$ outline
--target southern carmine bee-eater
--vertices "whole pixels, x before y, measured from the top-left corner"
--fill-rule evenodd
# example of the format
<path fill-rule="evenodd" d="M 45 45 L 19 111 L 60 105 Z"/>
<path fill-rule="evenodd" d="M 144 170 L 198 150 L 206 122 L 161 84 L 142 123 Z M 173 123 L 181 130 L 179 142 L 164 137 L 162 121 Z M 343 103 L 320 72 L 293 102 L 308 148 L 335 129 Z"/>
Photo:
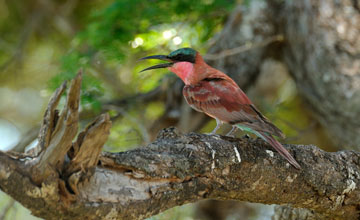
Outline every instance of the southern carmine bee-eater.
<path fill-rule="evenodd" d="M 210 66 L 205 62 L 200 54 L 196 50 L 189 48 L 182 48 L 172 52 L 168 55 L 156 55 L 144 57 L 140 60 L 151 59 L 156 59 L 168 61 L 168 63 L 159 64 L 142 70 L 143 71 L 161 68 L 167 68 L 181 78 L 185 84 L 183 90 L 183 94 L 188 104 L 196 110 L 204 113 L 211 117 L 216 119 L 217 124 L 211 134 L 215 134 L 222 123 L 228 123 L 232 125 L 232 130 L 226 135 L 229 135 L 238 128 L 256 135 L 268 143 L 274 148 L 291 164 L 296 168 L 300 169 L 300 165 L 297 162 L 291 155 L 273 136 L 284 138 L 285 136 L 280 129 L 273 124 L 264 116 L 258 110 L 246 95 L 232 79 L 222 72 Z"/>

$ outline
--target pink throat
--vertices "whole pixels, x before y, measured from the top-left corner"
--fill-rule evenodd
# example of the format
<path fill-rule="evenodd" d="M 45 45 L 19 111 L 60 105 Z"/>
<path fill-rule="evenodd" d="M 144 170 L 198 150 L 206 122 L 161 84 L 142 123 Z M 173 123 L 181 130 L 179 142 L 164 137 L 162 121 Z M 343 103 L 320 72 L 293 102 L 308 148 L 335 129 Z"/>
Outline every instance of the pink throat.
<path fill-rule="evenodd" d="M 174 66 L 169 67 L 169 70 L 174 73 L 183 80 L 185 84 L 190 84 L 190 77 L 193 73 L 194 71 L 194 67 L 192 63 L 188 62 L 178 62 L 174 64 L 172 65 Z"/>

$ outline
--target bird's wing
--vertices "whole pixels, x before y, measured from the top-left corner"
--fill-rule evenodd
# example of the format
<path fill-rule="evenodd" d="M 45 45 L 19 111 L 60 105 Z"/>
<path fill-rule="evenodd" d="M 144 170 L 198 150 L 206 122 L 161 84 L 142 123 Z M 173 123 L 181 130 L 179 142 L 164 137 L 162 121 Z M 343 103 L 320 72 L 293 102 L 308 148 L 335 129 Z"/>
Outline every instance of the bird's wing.
<path fill-rule="evenodd" d="M 183 94 L 188 104 L 197 111 L 201 111 L 214 118 L 216 118 L 227 123 L 234 124 L 240 123 L 252 129 L 281 137 L 284 137 L 283 133 L 264 116 L 259 112 L 246 95 L 237 85 L 236 83 L 225 78 L 208 78 L 201 81 L 196 85 L 186 85 L 183 90 Z"/>

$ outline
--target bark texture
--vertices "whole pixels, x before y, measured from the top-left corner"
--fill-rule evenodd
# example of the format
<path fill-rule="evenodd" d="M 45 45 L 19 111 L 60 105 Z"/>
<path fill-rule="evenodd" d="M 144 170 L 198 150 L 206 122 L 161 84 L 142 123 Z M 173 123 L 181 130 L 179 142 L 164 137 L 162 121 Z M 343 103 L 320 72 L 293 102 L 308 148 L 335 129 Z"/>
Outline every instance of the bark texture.
<path fill-rule="evenodd" d="M 284 33 L 286 41 L 286 45 L 284 48 L 284 60 L 287 64 L 293 77 L 298 85 L 299 90 L 312 107 L 314 113 L 318 119 L 328 130 L 330 134 L 336 137 L 342 148 L 355 149 L 359 150 L 360 136 L 360 123 L 358 119 L 360 112 L 360 18 L 359 2 L 357 0 L 333 1 L 321 0 L 323 1 L 285 1 L 284 10 L 284 18 L 285 28 Z"/>
<path fill-rule="evenodd" d="M 31 210 L 34 215 L 47 219 L 143 219 L 175 206 L 206 199 L 247 201 L 268 204 L 286 204 L 296 207 L 314 210 L 318 219 L 357 219 L 360 196 L 360 178 L 359 169 L 360 153 L 345 151 L 334 153 L 325 152 L 314 146 L 303 146 L 287 145 L 286 147 L 302 166 L 302 170 L 295 169 L 261 140 L 255 140 L 245 137 L 239 139 L 215 135 L 208 135 L 193 133 L 182 135 L 175 128 L 163 129 L 154 142 L 145 147 L 118 153 L 101 153 L 101 149 L 107 138 L 111 124 L 108 114 L 101 115 L 91 123 L 77 137 L 72 143 L 78 122 L 77 105 L 80 97 L 81 71 L 72 82 L 68 94 L 66 104 L 60 115 L 56 109 L 60 96 L 65 90 L 65 82 L 54 94 L 46 111 L 39 137 L 39 144 L 36 150 L 23 154 L 7 152 L 0 152 L 0 189 Z"/>
<path fill-rule="evenodd" d="M 236 139 L 219 136 L 210 136 L 191 133 L 184 135 L 173 129 L 166 129 L 161 132 L 155 142 L 146 147 L 116 154 L 100 153 L 109 133 L 111 122 L 106 114 L 100 116 L 75 138 L 78 124 L 78 100 L 81 77 L 81 73 L 71 85 L 66 107 L 61 114 L 55 109 L 65 88 L 65 84 L 59 88 L 50 101 L 39 136 L 39 147 L 25 154 L 11 153 L 0 153 L 0 188 L 32 211 L 34 215 L 47 219 L 142 219 L 158 213 L 174 206 L 205 199 L 234 200 L 273 204 L 289 204 L 290 206 L 277 207 L 274 219 L 357 219 L 359 203 L 359 153 L 349 151 L 326 153 L 313 146 L 287 146 L 302 166 L 302 171 L 295 170 L 260 140 Z M 283 1 L 272 0 L 266 1 L 252 0 L 248 6 L 238 7 L 229 18 L 228 22 L 206 57 L 209 63 L 229 74 L 245 89 L 255 81 L 260 72 L 261 67 L 267 59 L 276 59 L 286 64 L 304 98 L 312 108 L 315 116 L 343 148 L 360 149 L 359 98 L 360 80 L 359 76 L 360 58 L 360 41 L 358 37 L 360 28 L 359 0 Z M 181 121 L 185 124 L 192 119 L 185 106 L 181 111 Z M 168 118 L 174 115 L 170 108 Z"/>
<path fill-rule="evenodd" d="M 239 6 L 231 15 L 225 27 L 219 35 L 218 39 L 209 52 L 218 55 L 225 55 L 213 60 L 212 64 L 230 75 L 243 87 L 251 85 L 251 79 L 255 80 L 261 69 L 269 59 L 275 59 L 285 64 L 296 83 L 298 90 L 311 109 L 314 116 L 326 129 L 331 138 L 340 149 L 360 149 L 360 124 L 358 118 L 360 111 L 360 41 L 359 35 L 360 29 L 360 2 L 356 0 L 346 0 L 342 1 L 330 0 L 321 0 L 287 1 L 271 0 L 265 1 L 253 0 L 246 6 Z M 279 207 L 276 212 L 275 219 L 317 219 L 320 218 L 307 209 L 303 214 L 301 209 L 283 208 Z M 237 50 L 242 52 L 236 53 L 231 53 Z M 264 45 L 266 41 L 271 43 Z"/>
<path fill-rule="evenodd" d="M 248 78 L 255 80 L 266 60 L 275 58 L 286 65 L 297 85 L 298 90 L 311 109 L 314 116 L 327 130 L 330 137 L 338 146 L 340 150 L 345 148 L 358 150 L 360 145 L 360 126 L 358 118 L 360 107 L 359 93 L 360 89 L 360 40 L 358 36 L 360 28 L 360 18 L 359 1 L 353 0 L 338 1 L 334 0 L 281 1 L 275 0 L 264 1 L 252 0 L 248 6 L 240 6 L 233 12 L 215 44 L 208 52 L 220 55 L 221 51 L 225 51 L 228 56 L 222 56 L 213 60 L 212 64 L 230 75 L 242 86 L 252 85 Z M 284 209 L 278 208 L 275 217 L 288 216 L 290 208 Z M 270 40 L 276 36 L 284 37 L 257 48 L 257 45 Z M 310 219 L 305 214 L 292 219 Z M 240 53 L 230 53 L 239 48 L 246 48 Z M 301 210 L 295 209 L 293 213 L 301 213 Z M 284 210 L 283 215 L 279 214 Z"/>
<path fill-rule="evenodd" d="M 231 75 L 241 86 L 248 85 L 250 78 L 255 79 L 265 60 L 274 58 L 286 64 L 288 69 L 296 83 L 299 91 L 311 108 L 316 119 L 327 129 L 329 134 L 341 149 L 360 149 L 360 124 L 358 118 L 360 111 L 360 37 L 360 4 L 358 0 L 321 0 L 287 1 L 271 0 L 265 1 L 253 0 L 246 6 L 239 6 L 232 14 L 224 29 L 219 35 L 218 39 L 209 52 L 218 55 L 223 51 L 222 55 L 212 61 L 212 65 Z M 238 53 L 235 50 L 242 47 L 245 48 Z M 266 40 L 269 44 L 265 45 Z"/>

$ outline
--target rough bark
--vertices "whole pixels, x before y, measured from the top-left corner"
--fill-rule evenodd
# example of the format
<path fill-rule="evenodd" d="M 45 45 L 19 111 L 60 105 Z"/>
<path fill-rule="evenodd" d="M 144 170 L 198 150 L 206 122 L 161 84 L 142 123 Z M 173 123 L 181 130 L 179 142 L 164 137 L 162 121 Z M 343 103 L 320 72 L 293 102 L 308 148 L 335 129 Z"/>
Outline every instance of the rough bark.
<path fill-rule="evenodd" d="M 360 149 L 360 126 L 358 118 L 360 107 L 360 55 L 360 40 L 359 36 L 360 24 L 360 4 L 358 0 L 331 1 L 325 0 L 285 1 L 271 0 L 265 1 L 253 0 L 246 6 L 239 6 L 232 14 L 224 29 L 210 52 L 218 54 L 222 51 L 232 51 L 236 48 L 249 46 L 250 49 L 236 54 L 228 53 L 228 56 L 221 56 L 212 63 L 236 79 L 240 86 L 244 86 L 242 82 L 244 78 L 245 86 L 251 76 L 255 80 L 261 66 L 268 59 L 276 59 L 285 64 L 296 83 L 298 90 L 312 111 L 313 115 L 324 127 L 339 149 Z M 282 40 L 275 41 L 263 47 L 253 47 L 275 36 L 283 36 Z M 303 215 L 299 215 L 297 219 L 307 219 Z M 294 210 L 294 213 L 300 213 L 302 210 Z M 285 209 L 278 208 L 277 213 Z M 291 212 L 287 209 L 285 216 Z"/>
<path fill-rule="evenodd" d="M 360 142 L 360 124 L 358 119 L 360 112 L 360 17 L 359 3 L 355 0 L 335 1 L 324 0 L 320 1 L 286 1 L 283 14 L 287 17 L 284 21 L 286 45 L 284 48 L 284 60 L 287 64 L 293 77 L 298 85 L 298 89 L 312 107 L 314 113 L 318 119 L 328 130 L 330 134 L 336 137 L 342 148 L 355 149 L 359 150 Z"/>
<path fill-rule="evenodd" d="M 358 206 L 358 154 L 350 151 L 328 154 L 310 146 L 300 149 L 290 146 L 303 166 L 303 170 L 297 171 L 283 167 L 284 163 L 274 152 L 274 158 L 264 153 L 263 142 L 244 139 L 238 140 L 221 137 L 211 137 L 194 134 L 183 135 L 167 130 L 152 144 L 145 148 L 113 155 L 109 154 L 98 155 L 102 146 L 101 142 L 105 141 L 110 123 L 106 115 L 103 115 L 91 126 L 73 143 L 69 141 L 62 152 L 50 166 L 43 166 L 42 170 L 46 170 L 47 176 L 37 173 L 39 157 L 32 159 L 19 155 L 2 154 L 0 164 L 0 187 L 33 211 L 37 215 L 48 219 L 55 218 L 99 218 L 104 216 L 118 218 L 143 218 L 157 213 L 173 206 L 208 198 L 237 200 L 277 204 L 291 204 L 294 208 L 287 206 L 277 208 L 275 219 L 349 219 L 357 217 L 356 211 Z M 287 64 L 288 68 L 295 80 L 302 95 L 312 108 L 315 115 L 343 147 L 360 149 L 359 128 L 357 117 L 359 113 L 359 30 L 359 2 L 350 0 L 340 1 L 275 1 L 261 1 L 253 0 L 248 7 L 238 7 L 230 17 L 229 21 L 206 57 L 210 64 L 228 73 L 245 89 L 255 81 L 265 60 L 269 58 L 275 58 Z M 233 146 L 238 146 L 242 162 L 236 164 L 236 155 Z M 46 154 L 46 147 L 39 147 L 39 151 L 29 154 L 34 156 Z M 51 120 L 43 121 L 49 123 L 49 134 L 53 135 L 54 127 Z M 138 162 L 131 166 L 124 157 Z M 206 148 L 207 142 L 216 153 L 213 160 L 211 148 Z M 54 124 L 57 124 L 58 113 L 54 111 Z M 229 175 L 223 167 L 224 163 L 229 166 Z M 180 162 L 190 166 L 187 172 Z M 98 135 L 85 135 L 91 130 Z M 207 139 L 218 138 L 216 143 Z M 269 161 L 265 164 L 258 164 L 259 161 Z M 47 143 L 52 140 L 39 138 Z M 226 161 L 227 156 L 235 161 Z M 297 175 L 293 183 L 288 183 Z M 236 190 L 231 184 L 239 186 Z M 84 136 L 88 137 L 87 141 L 83 141 Z M 221 148 L 217 144 L 225 144 Z M 47 155 L 55 155 L 49 151 Z M 89 159 L 83 163 L 84 157 Z M 31 192 L 36 192 L 35 198 Z M 211 169 L 214 161 L 215 168 Z M 225 174 L 219 170 L 225 170 Z"/>
<path fill-rule="evenodd" d="M 355 219 L 359 217 L 358 212 L 360 175 L 357 170 L 359 169 L 360 153 L 345 151 L 334 153 L 325 152 L 314 146 L 305 146 L 285 145 L 302 166 L 301 170 L 295 169 L 261 140 L 254 140 L 246 137 L 238 139 L 224 136 L 192 133 L 183 135 L 173 128 L 165 129 L 160 132 L 155 142 L 145 147 L 118 153 L 101 153 L 101 149 L 107 138 L 111 124 L 108 115 L 102 115 L 89 125 L 78 135 L 76 140 L 72 142 L 73 135 L 65 131 L 73 129 L 77 120 L 77 114 L 73 111 L 77 108 L 82 72 L 72 81 L 68 94 L 67 102 L 59 118 L 55 109 L 59 98 L 64 91 L 65 83 L 55 93 L 48 106 L 40 132 L 39 149 L 36 154 L 15 154 L 0 152 L 0 189 L 31 210 L 34 215 L 47 219 L 143 219 L 175 206 L 206 199 L 247 201 L 268 204 L 286 204 L 296 207 L 314 210 L 318 218 L 329 219 Z"/>
<path fill-rule="evenodd" d="M 305 220 L 313 220 L 322 219 L 325 217 L 320 214 L 312 211 L 308 209 L 300 208 L 295 208 L 287 206 L 276 206 L 275 209 L 275 214 L 272 218 L 272 220 L 300 220 L 298 219 Z"/>
<path fill-rule="evenodd" d="M 360 149 L 360 126 L 358 118 L 360 111 L 360 40 L 359 36 L 360 30 L 360 18 L 359 1 L 353 0 L 338 1 L 334 0 L 325 0 L 285 1 L 271 0 L 267 1 L 253 0 L 246 6 L 239 6 L 232 14 L 224 29 L 219 36 L 215 44 L 208 52 L 220 55 L 218 51 L 231 51 L 235 48 L 248 46 L 249 50 L 245 50 L 240 53 L 230 53 L 226 56 L 219 56 L 212 64 L 235 78 L 240 86 L 247 85 L 249 77 L 255 79 L 264 60 L 271 58 L 284 62 L 295 81 L 299 91 L 311 108 L 314 115 L 323 126 L 327 128 L 329 134 L 340 148 Z M 269 41 L 268 45 L 261 47 L 256 46 L 263 43 Z M 276 40 L 275 36 L 282 36 Z"/>
<path fill-rule="evenodd" d="M 245 91 L 254 84 L 260 72 L 261 64 L 264 61 L 265 55 L 269 50 L 267 46 L 276 44 L 283 41 L 283 35 L 276 35 L 273 25 L 263 25 L 268 19 L 267 15 L 263 15 L 264 7 L 252 7 L 251 11 L 243 7 L 237 7 L 230 16 L 229 20 L 223 30 L 214 40 L 208 52 L 204 57 L 207 63 L 214 67 L 219 69 L 230 75 L 241 87 Z M 126 108 L 134 104 L 139 103 L 143 104 L 152 101 L 162 101 L 166 103 L 166 108 L 164 113 L 149 129 L 150 136 L 154 139 L 158 131 L 163 128 L 175 125 L 182 131 L 198 131 L 208 122 L 210 118 L 203 114 L 195 111 L 190 108 L 184 99 L 182 93 L 182 89 L 184 85 L 181 79 L 172 77 L 168 77 L 163 80 L 163 85 L 148 93 L 141 94 L 120 100 L 114 101 L 105 105 L 105 109 L 109 109 L 116 110 L 117 107 Z M 228 39 L 231 34 L 236 37 Z M 262 33 L 257 35 L 254 37 L 255 33 Z M 238 24 L 242 28 L 237 28 Z M 241 63 L 241 68 L 238 67 Z"/>

